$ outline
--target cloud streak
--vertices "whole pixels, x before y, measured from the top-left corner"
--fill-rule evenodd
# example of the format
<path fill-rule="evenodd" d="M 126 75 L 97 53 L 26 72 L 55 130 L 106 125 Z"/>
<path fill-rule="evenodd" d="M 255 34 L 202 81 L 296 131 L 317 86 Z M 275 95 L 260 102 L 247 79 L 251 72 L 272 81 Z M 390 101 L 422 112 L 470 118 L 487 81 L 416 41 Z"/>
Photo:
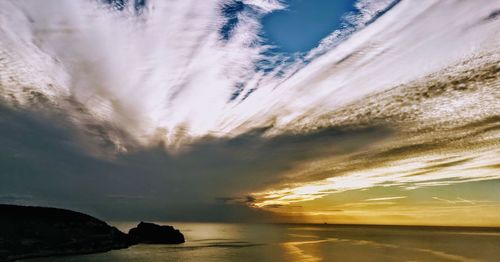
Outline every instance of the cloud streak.
<path fill-rule="evenodd" d="M 394 200 L 407 198 L 407 196 L 396 196 L 392 197 L 386 197 L 376 198 L 372 198 L 364 200 L 365 201 L 379 201 Z"/>

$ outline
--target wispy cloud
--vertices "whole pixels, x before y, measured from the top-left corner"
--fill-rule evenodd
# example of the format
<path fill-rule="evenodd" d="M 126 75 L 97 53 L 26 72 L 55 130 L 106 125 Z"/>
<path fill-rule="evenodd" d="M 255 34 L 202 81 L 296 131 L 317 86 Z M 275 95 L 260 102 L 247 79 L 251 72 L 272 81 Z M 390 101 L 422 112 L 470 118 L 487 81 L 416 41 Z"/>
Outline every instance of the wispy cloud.
<path fill-rule="evenodd" d="M 486 200 L 470 200 L 459 197 L 457 197 L 454 199 L 446 199 L 438 197 L 433 197 L 431 198 L 445 203 L 452 204 L 468 204 L 472 205 L 479 204 L 488 203 L 492 203 L 492 201 Z"/>
<path fill-rule="evenodd" d="M 363 201 L 381 201 L 394 200 L 407 198 L 407 196 L 395 196 L 393 197 L 388 197 L 374 198 L 366 199 Z"/>

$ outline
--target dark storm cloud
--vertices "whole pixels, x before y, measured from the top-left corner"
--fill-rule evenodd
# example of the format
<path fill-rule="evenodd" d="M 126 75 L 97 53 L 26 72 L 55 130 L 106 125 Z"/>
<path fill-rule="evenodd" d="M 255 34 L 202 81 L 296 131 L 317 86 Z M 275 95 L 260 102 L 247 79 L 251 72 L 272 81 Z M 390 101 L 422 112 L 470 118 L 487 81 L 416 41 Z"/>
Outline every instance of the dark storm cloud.
<path fill-rule="evenodd" d="M 23 201 L 28 204 L 57 206 L 77 209 L 113 219 L 139 219 L 143 218 L 195 220 L 240 220 L 245 218 L 268 217 L 268 215 L 247 207 L 256 200 L 247 193 L 281 182 L 287 171 L 306 161 L 323 156 L 353 152 L 387 136 L 391 132 L 383 127 L 370 127 L 359 129 L 348 127 L 337 127 L 306 134 L 284 134 L 272 137 L 263 136 L 267 128 L 257 129 L 233 138 L 223 138 L 207 137 L 191 144 L 180 153 L 172 154 L 166 151 L 163 144 L 147 148 L 138 148 L 128 153 L 111 154 L 112 140 L 108 139 L 108 125 L 101 123 L 86 124 L 86 130 L 78 129 L 67 120 L 62 113 L 43 111 L 33 112 L 9 107 L 0 102 L 0 194 L 7 195 L 31 196 Z M 95 148 L 100 148 L 109 155 L 95 154 Z M 2 198 L 2 202 L 16 202 L 10 198 Z"/>

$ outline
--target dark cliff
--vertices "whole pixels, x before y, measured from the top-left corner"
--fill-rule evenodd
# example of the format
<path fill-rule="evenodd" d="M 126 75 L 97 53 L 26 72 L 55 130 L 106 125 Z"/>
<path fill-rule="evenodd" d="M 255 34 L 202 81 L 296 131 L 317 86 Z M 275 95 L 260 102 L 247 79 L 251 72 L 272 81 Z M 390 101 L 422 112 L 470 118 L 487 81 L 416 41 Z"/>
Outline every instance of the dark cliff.
<path fill-rule="evenodd" d="M 60 255 L 78 254 L 99 252 L 128 247 L 130 243 L 128 236 L 124 233 L 102 221 L 85 214 L 68 210 L 54 208 L 7 205 L 0 204 L 0 261 L 7 261 L 21 258 Z"/>

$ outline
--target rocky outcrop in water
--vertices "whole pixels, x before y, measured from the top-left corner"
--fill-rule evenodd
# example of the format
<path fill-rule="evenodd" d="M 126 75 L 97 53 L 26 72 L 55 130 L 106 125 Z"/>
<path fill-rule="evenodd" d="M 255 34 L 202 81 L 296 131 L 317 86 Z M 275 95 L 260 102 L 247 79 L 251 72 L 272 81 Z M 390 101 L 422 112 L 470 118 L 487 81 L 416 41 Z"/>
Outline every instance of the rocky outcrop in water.
<path fill-rule="evenodd" d="M 157 225 L 152 223 L 140 222 L 137 227 L 130 229 L 128 235 L 129 233 L 130 240 L 136 243 L 161 244 L 177 244 L 184 243 L 185 241 L 183 234 L 178 230 L 171 226 L 165 226 Z"/>

